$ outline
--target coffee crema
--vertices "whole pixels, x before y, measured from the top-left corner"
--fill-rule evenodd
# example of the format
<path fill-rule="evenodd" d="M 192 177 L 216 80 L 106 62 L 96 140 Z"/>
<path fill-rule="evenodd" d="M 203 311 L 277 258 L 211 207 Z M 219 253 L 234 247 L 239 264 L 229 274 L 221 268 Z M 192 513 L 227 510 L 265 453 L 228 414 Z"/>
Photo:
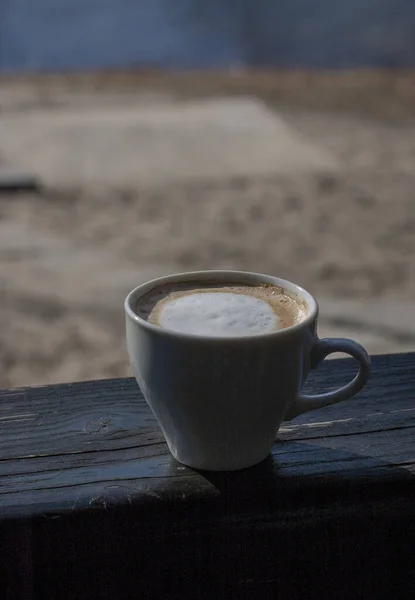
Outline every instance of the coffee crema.
<path fill-rule="evenodd" d="M 250 285 L 246 284 L 223 284 L 216 282 L 193 281 L 169 283 L 155 287 L 136 302 L 136 314 L 147 321 L 164 329 L 181 333 L 213 337 L 236 337 L 266 334 L 287 328 L 303 320 L 307 313 L 305 304 L 289 295 L 283 288 L 269 284 Z"/>

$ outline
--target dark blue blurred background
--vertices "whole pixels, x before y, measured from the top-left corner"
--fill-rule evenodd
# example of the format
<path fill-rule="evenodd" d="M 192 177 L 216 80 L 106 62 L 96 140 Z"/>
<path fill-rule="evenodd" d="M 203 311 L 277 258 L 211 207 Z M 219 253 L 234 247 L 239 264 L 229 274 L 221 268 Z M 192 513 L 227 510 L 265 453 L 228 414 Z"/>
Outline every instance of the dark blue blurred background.
<path fill-rule="evenodd" d="M 354 67 L 359 66 L 406 66 L 415 64 L 415 0 L 270 0 L 219 0 L 210 2 L 206 0 L 0 0 L 0 67 L 2 71 L 82 69 L 136 67 L 195 68 L 207 67 L 278 66 Z"/>

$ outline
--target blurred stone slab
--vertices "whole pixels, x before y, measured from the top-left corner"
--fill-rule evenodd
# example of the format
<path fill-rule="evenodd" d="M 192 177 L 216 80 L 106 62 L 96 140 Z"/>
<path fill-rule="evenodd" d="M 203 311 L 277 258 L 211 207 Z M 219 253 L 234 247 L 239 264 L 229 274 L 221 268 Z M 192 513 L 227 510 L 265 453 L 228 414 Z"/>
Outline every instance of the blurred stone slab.
<path fill-rule="evenodd" d="M 17 225 L 4 221 L 0 226 L 0 288 L 11 297 L 26 298 L 28 303 L 44 299 L 50 303 L 57 302 L 76 310 L 87 308 L 103 309 L 123 314 L 123 304 L 126 294 L 135 287 L 145 282 L 167 274 L 177 272 L 177 267 L 170 265 L 139 264 L 134 266 L 123 261 L 113 253 L 86 246 L 77 246 L 61 237 L 34 231 L 22 225 Z"/>
<path fill-rule="evenodd" d="M 12 167 L 0 165 L 0 192 L 25 191 L 25 190 L 32 191 L 37 191 L 41 188 L 40 180 L 32 173 Z M 4 141 L 0 140 L 0 144 Z"/>
<path fill-rule="evenodd" d="M 364 347 L 371 355 L 380 354 L 406 352 L 413 352 L 415 349 L 415 343 L 399 341 L 395 339 L 372 332 L 368 332 L 364 330 L 346 326 L 340 327 L 329 325 L 323 322 L 319 327 L 319 335 L 321 338 L 330 337 L 350 338 L 356 341 Z M 332 354 L 327 358 L 338 358 L 342 356 Z"/>
<path fill-rule="evenodd" d="M 383 335 L 398 338 L 406 338 L 415 340 L 415 303 L 408 300 L 386 298 L 374 299 L 361 299 L 357 300 L 349 299 L 319 298 L 321 319 L 326 322 L 336 323 L 340 326 L 352 326 L 378 332 Z"/>
<path fill-rule="evenodd" d="M 223 179 L 239 176 L 270 176 L 276 174 L 337 170 L 339 166 L 332 154 L 297 132 L 286 122 L 258 100 L 251 98 L 219 99 L 140 104 L 136 106 L 84 107 L 29 112 L 22 114 L 4 114 L 0 126 L 1 150 L 7 161 L 23 164 L 47 184 L 61 186 L 102 185 L 123 186 L 166 183 L 172 181 Z"/>
<path fill-rule="evenodd" d="M 34 231 L 31 231 L 29 227 L 23 224 L 5 220 L 0 222 L 0 252 L 3 258 L 7 258 L 7 253 L 13 253 L 13 257 L 24 258 L 31 260 L 38 258 L 40 254 L 45 256 L 52 255 L 57 252 L 67 252 L 68 248 L 62 243 L 62 239 L 51 234 L 47 234 Z"/>
<path fill-rule="evenodd" d="M 401 352 L 410 352 L 415 350 L 415 310 L 414 303 L 400 299 L 358 300 L 344 300 L 332 298 L 323 298 L 318 301 L 320 302 L 319 337 L 344 337 L 351 338 L 363 345 L 370 354 L 375 354 Z"/>

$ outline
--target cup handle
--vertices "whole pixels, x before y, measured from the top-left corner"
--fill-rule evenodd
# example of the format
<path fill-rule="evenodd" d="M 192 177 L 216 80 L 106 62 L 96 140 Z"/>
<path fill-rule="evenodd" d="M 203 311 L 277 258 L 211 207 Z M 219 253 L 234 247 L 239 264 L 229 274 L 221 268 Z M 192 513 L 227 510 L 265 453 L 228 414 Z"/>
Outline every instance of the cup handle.
<path fill-rule="evenodd" d="M 300 393 L 298 397 L 288 409 L 284 416 L 285 421 L 291 420 L 303 413 L 331 405 L 344 400 L 353 396 L 362 389 L 367 382 L 371 371 L 371 361 L 369 356 L 365 349 L 358 343 L 349 339 L 338 338 L 326 339 L 318 340 L 311 352 L 310 363 L 310 368 L 315 368 L 330 354 L 336 352 L 341 352 L 349 354 L 359 362 L 359 371 L 353 380 L 341 388 L 328 392 L 314 395 L 302 394 Z"/>

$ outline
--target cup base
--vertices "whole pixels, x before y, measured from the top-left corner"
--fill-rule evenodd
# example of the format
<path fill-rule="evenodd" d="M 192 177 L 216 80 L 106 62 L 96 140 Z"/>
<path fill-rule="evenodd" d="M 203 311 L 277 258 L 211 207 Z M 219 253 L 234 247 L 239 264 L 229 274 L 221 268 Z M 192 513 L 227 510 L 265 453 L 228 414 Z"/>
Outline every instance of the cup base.
<path fill-rule="evenodd" d="M 172 455 L 178 462 L 188 467 L 199 471 L 222 472 L 230 472 L 243 470 L 259 464 L 266 460 L 270 454 L 269 451 L 266 455 L 263 454 L 259 457 L 253 458 L 252 460 L 241 463 L 236 461 L 228 464 L 211 462 L 207 460 L 202 462 L 197 461 L 193 461 L 190 459 L 181 459 L 176 456 Z"/>

